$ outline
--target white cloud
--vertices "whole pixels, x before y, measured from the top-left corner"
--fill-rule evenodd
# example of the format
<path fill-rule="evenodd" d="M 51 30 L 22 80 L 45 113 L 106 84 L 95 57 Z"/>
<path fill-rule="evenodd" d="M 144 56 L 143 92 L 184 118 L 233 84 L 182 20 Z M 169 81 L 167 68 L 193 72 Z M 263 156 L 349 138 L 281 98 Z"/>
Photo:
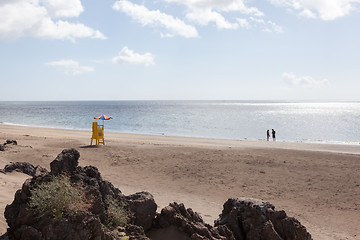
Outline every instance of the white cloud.
<path fill-rule="evenodd" d="M 169 38 L 174 37 L 174 34 L 167 33 L 163 34 L 165 33 L 160 33 L 160 36 L 163 38 Z"/>
<path fill-rule="evenodd" d="M 143 54 L 136 53 L 129 49 L 128 48 L 126 45 L 120 52 L 119 55 L 113 58 L 112 59 L 113 63 L 120 63 L 139 64 L 143 64 L 146 66 L 153 65 L 154 63 L 154 57 L 151 53 L 147 53 Z"/>
<path fill-rule="evenodd" d="M 262 16 L 264 15 L 261 11 L 254 7 L 246 7 L 243 0 L 220 0 L 222 1 L 216 0 L 165 0 L 163 1 L 169 2 L 173 2 L 187 6 L 189 10 L 196 9 L 212 9 L 214 10 L 228 12 L 233 11 L 237 11 L 246 14 L 258 16 Z"/>
<path fill-rule="evenodd" d="M 239 24 L 242 28 L 249 29 L 251 28 L 251 26 L 248 20 L 246 19 L 237 18 L 237 20 Z"/>
<path fill-rule="evenodd" d="M 70 23 L 66 21 L 59 20 L 56 22 L 54 22 L 49 19 L 41 21 L 39 29 L 32 34 L 40 38 L 55 39 L 69 39 L 73 41 L 77 38 L 86 38 L 86 37 L 102 39 L 106 39 L 106 37 L 100 32 L 96 30 L 96 31 L 82 24 L 78 23 Z"/>
<path fill-rule="evenodd" d="M 315 18 L 317 17 L 315 13 L 314 14 L 311 10 L 307 9 L 305 9 L 299 13 L 300 16 L 308 18 Z"/>
<path fill-rule="evenodd" d="M 183 21 L 170 15 L 163 13 L 158 10 L 150 10 L 142 5 L 135 4 L 129 1 L 125 0 L 120 0 L 115 2 L 112 9 L 123 12 L 130 16 L 134 19 L 140 22 L 142 25 L 147 26 L 147 25 L 164 27 L 166 29 L 171 32 L 170 35 L 179 35 L 187 38 L 198 37 L 198 33 L 195 27 L 187 24 Z M 163 36 L 169 36 L 169 33 L 167 33 Z"/>
<path fill-rule="evenodd" d="M 261 26 L 260 29 L 267 32 L 283 32 L 282 27 L 271 21 L 265 22 L 262 18 L 265 14 L 255 7 L 249 7 L 245 5 L 244 0 L 162 0 L 169 3 L 174 3 L 185 6 L 185 18 L 190 21 L 202 26 L 206 26 L 212 23 L 214 23 L 218 29 L 238 29 L 239 27 L 249 29 L 253 26 Z M 124 12 L 125 13 L 145 26 L 149 25 L 154 26 L 161 26 L 171 31 L 167 33 L 160 33 L 162 37 L 172 37 L 176 35 L 181 35 L 187 37 L 196 37 L 199 35 L 193 26 L 188 25 L 183 21 L 170 15 L 163 13 L 158 10 L 148 10 L 145 6 L 132 3 L 128 0 L 119 0 L 113 4 L 113 9 Z M 230 20 L 225 17 L 225 14 L 230 12 L 248 16 L 248 19 L 243 17 L 233 17 L 234 20 Z M 254 22 L 254 19 L 264 21 L 260 25 Z"/>
<path fill-rule="evenodd" d="M 310 18 L 318 17 L 324 20 L 333 20 L 337 18 L 343 17 L 347 15 L 352 11 L 356 9 L 356 5 L 360 3 L 360 0 L 268 0 L 273 4 L 295 10 L 299 12 L 299 15 Z"/>
<path fill-rule="evenodd" d="M 42 1 L 50 16 L 55 18 L 62 17 L 78 17 L 83 11 L 84 10 L 80 0 L 42 0 Z"/>
<path fill-rule="evenodd" d="M 39 0 L 16 0 L 12 1 L 8 0 L 1 0 L 5 1 L 0 4 L 0 39 L 11 40 L 26 36 L 36 37 L 44 39 L 68 39 L 73 41 L 77 38 L 92 38 L 105 39 L 106 37 L 100 32 L 80 23 L 73 23 L 63 20 L 54 21 L 51 16 L 64 17 L 74 17 L 79 15 L 83 10 L 79 0 L 71 0 L 73 3 L 68 6 L 64 6 L 56 1 L 54 0 L 50 0 L 45 5 Z M 70 2 L 70 0 L 66 0 L 65 2 Z"/>
<path fill-rule="evenodd" d="M 209 22 L 215 22 L 218 28 L 221 29 L 237 29 L 238 27 L 238 23 L 231 23 L 225 20 L 225 19 L 222 15 L 217 12 L 213 11 L 210 9 L 194 9 L 193 11 L 189 12 L 186 16 L 186 18 L 197 23 L 201 25 L 208 25 Z"/>
<path fill-rule="evenodd" d="M 76 61 L 69 59 L 71 60 L 62 60 L 49 62 L 45 63 L 45 64 L 49 66 L 60 67 L 64 69 L 66 74 L 77 75 L 90 72 L 92 72 L 95 70 L 91 67 L 87 66 L 80 66 L 80 64 Z"/>
<path fill-rule="evenodd" d="M 237 19 L 239 23 L 243 22 L 244 27 L 249 29 L 251 27 L 257 27 L 261 29 L 265 32 L 268 32 L 273 33 L 271 32 L 281 33 L 283 32 L 283 28 L 279 25 L 269 20 L 267 21 L 263 20 L 265 19 L 253 17 L 249 17 L 248 21 L 245 19 Z M 247 21 L 244 21 L 245 20 Z"/>
<path fill-rule="evenodd" d="M 302 87 L 309 88 L 318 87 L 322 87 L 328 85 L 329 81 L 327 79 L 317 80 L 310 76 L 297 76 L 293 73 L 288 73 L 284 72 L 282 75 L 283 80 L 290 86 L 293 87 Z"/>
<path fill-rule="evenodd" d="M 265 31 L 269 32 L 273 32 L 282 33 L 283 31 L 282 27 L 273 22 L 269 20 L 268 22 L 267 20 L 267 25 L 264 30 Z"/>
<path fill-rule="evenodd" d="M 167 2 L 172 2 L 183 5 L 187 6 L 187 11 L 186 18 L 197 23 L 201 25 L 207 25 L 213 21 L 219 29 L 236 29 L 240 26 L 242 27 L 246 27 L 245 22 L 241 21 L 231 22 L 225 19 L 225 17 L 220 13 L 225 12 L 238 12 L 242 14 L 250 15 L 260 17 L 264 15 L 261 11 L 253 7 L 246 7 L 243 0 L 224 0 L 220 1 L 216 0 L 163 0 Z"/>

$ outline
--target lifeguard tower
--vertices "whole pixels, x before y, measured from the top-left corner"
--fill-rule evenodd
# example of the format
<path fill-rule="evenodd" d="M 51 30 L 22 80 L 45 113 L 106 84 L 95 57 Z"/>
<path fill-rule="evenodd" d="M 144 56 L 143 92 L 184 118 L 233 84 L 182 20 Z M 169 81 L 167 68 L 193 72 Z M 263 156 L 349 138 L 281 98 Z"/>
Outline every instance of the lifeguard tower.
<path fill-rule="evenodd" d="M 104 125 L 98 125 L 98 123 L 97 122 L 93 122 L 92 125 L 92 131 L 91 144 L 90 144 L 91 146 L 94 139 L 96 143 L 96 145 L 102 144 L 105 145 L 104 138 Z"/>

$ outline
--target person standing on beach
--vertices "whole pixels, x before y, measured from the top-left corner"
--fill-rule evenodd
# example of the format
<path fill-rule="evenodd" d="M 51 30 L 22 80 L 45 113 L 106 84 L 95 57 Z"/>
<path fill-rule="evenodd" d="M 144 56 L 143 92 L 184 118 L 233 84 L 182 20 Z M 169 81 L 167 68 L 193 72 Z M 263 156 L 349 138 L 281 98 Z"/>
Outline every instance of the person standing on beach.
<path fill-rule="evenodd" d="M 269 141 L 270 136 L 269 129 L 267 131 L 267 141 Z"/>
<path fill-rule="evenodd" d="M 276 133 L 274 129 L 272 129 L 272 137 L 274 142 L 276 139 L 276 134 L 275 136 Z"/>

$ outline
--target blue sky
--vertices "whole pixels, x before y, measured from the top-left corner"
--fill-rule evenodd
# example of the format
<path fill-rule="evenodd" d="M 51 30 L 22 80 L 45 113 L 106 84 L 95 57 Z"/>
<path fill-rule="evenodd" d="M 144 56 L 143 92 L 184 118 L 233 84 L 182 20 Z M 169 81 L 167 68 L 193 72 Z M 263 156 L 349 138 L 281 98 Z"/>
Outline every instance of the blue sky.
<path fill-rule="evenodd" d="M 0 78 L 1 90 L 0 101 L 17 100 L 213 100 L 360 100 L 360 0 L 168 0 L 142 1 L 134 0 L 88 1 L 72 0 L 0 0 Z"/>

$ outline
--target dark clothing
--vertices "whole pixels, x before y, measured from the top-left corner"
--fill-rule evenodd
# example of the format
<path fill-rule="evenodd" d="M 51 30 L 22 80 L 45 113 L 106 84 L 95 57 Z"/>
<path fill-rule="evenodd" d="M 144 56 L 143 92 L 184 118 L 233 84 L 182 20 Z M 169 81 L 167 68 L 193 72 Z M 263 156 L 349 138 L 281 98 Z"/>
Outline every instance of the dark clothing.
<path fill-rule="evenodd" d="M 272 138 L 275 139 L 276 137 L 276 133 L 274 129 L 272 129 Z"/>

